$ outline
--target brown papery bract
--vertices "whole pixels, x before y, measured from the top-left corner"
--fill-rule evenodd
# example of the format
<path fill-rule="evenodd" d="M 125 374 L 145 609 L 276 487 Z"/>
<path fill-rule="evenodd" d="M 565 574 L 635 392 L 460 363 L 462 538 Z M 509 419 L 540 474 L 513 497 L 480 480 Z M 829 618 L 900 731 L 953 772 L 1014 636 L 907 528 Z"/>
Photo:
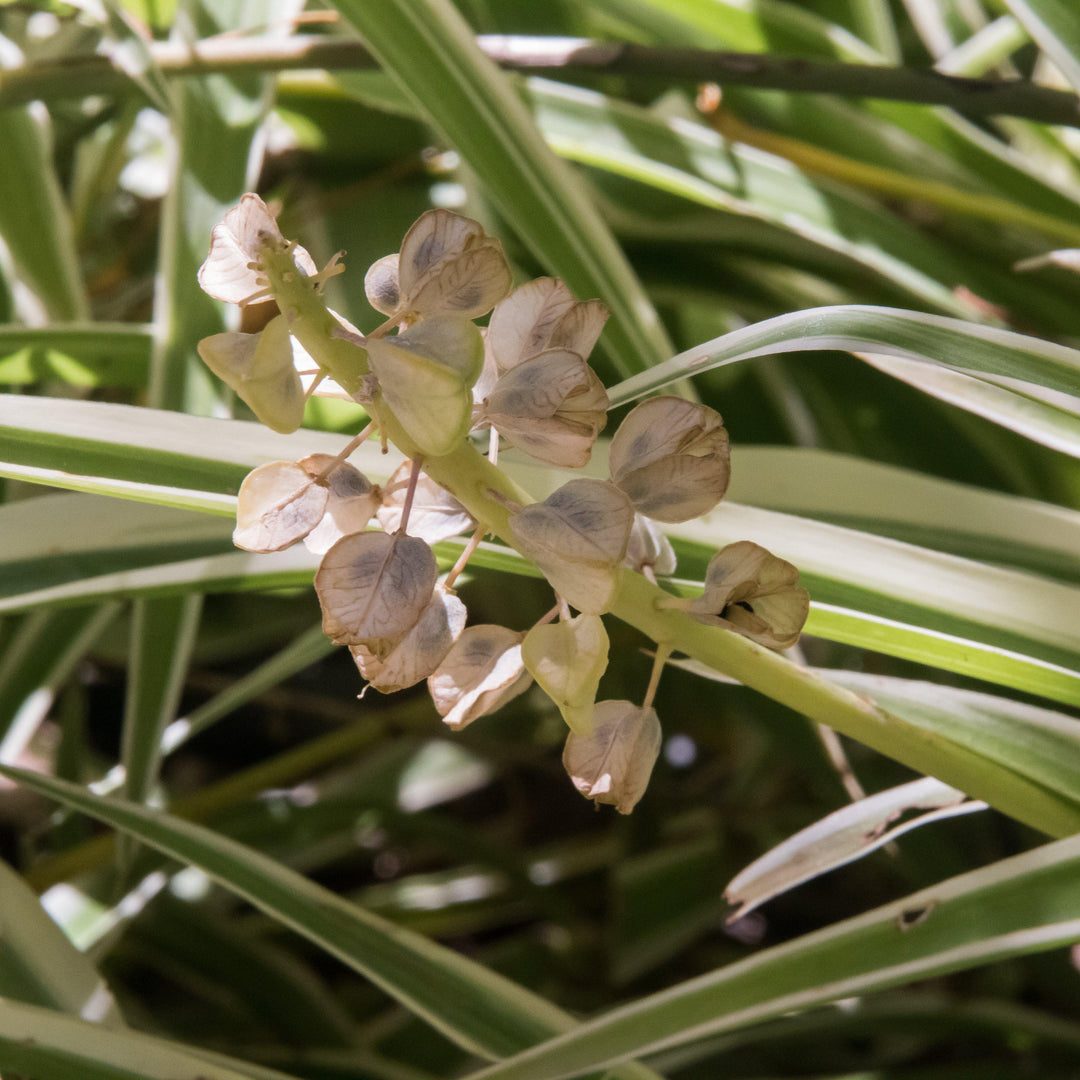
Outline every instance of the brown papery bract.
<path fill-rule="evenodd" d="M 634 514 L 633 508 L 626 496 L 609 482 L 587 479 L 569 481 L 542 502 L 528 506 L 511 517 L 510 528 L 517 547 L 540 567 L 552 587 L 580 612 L 602 615 L 614 597 L 617 581 L 616 569 L 625 556 Z"/>
<path fill-rule="evenodd" d="M 436 590 L 413 627 L 385 656 L 380 657 L 363 645 L 350 645 L 350 651 L 360 672 L 373 688 L 387 694 L 412 686 L 431 675 L 443 660 L 465 627 L 467 612 L 464 604 L 455 596 L 440 589 Z"/>
<path fill-rule="evenodd" d="M 690 520 L 712 509 L 726 492 L 730 476 L 729 440 L 720 415 L 708 407 L 673 397 L 665 396 L 645 400 L 628 414 L 611 440 L 610 467 L 613 482 L 626 492 L 638 512 L 660 521 L 674 523 Z"/>
<path fill-rule="evenodd" d="M 438 668 L 428 679 L 428 687 L 437 711 L 451 729 L 460 730 L 482 716 L 494 711 L 524 691 L 532 681 L 525 669 L 521 653 L 521 644 L 525 635 L 494 624 L 481 624 L 464 630 Z"/>
<path fill-rule="evenodd" d="M 598 803 L 611 804 L 622 814 L 630 813 L 645 791 L 661 745 L 662 731 L 655 709 L 637 706 L 628 700 L 598 702 L 594 708 L 592 733 L 586 736 L 571 733 L 566 742 L 563 755 L 563 765 L 578 791 Z"/>
<path fill-rule="evenodd" d="M 515 447 L 546 463 L 571 468 L 581 468 L 588 462 L 593 444 L 606 423 L 609 401 L 602 383 L 581 357 L 567 350 L 556 349 L 543 352 L 518 365 L 499 378 L 481 412 L 481 419 L 487 421 Z"/>
<path fill-rule="evenodd" d="M 315 576 L 315 587 L 323 612 L 323 630 L 336 644 L 363 645 L 374 655 L 384 657 L 415 624 L 431 597 L 438 574 L 436 560 L 429 546 L 420 538 L 374 532 L 366 532 L 345 537 L 329 548 Z"/>

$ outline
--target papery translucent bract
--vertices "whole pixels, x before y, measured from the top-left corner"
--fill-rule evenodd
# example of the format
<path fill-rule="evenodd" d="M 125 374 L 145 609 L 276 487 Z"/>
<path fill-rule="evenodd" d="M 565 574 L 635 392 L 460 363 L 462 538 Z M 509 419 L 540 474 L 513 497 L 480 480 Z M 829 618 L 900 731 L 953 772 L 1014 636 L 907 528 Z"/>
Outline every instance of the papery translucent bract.
<path fill-rule="evenodd" d="M 327 488 L 316 483 L 299 464 L 276 460 L 258 467 L 247 475 L 238 492 L 237 511 L 237 525 L 233 533 L 233 542 L 237 547 L 254 552 L 272 552 L 284 549 L 306 536 L 322 519 L 328 500 Z"/>
<path fill-rule="evenodd" d="M 481 624 L 464 630 L 438 668 L 428 679 L 428 685 L 436 710 L 450 728 L 460 730 L 480 717 L 494 711 L 524 691 L 532 681 L 522 661 L 521 644 L 525 635 L 495 624 Z"/>
<path fill-rule="evenodd" d="M 511 289 L 512 277 L 499 240 L 486 236 L 479 223 L 444 209 L 426 211 L 408 231 L 401 246 L 398 270 L 401 315 L 410 318 L 452 314 L 472 320 L 488 312 Z"/>
<path fill-rule="evenodd" d="M 474 520 L 460 503 L 447 491 L 421 471 L 415 487 L 407 530 L 410 535 L 417 536 L 432 545 L 462 534 L 474 526 Z M 413 462 L 405 461 L 386 482 L 377 515 L 380 525 L 388 532 L 396 532 L 400 527 Z"/>
<path fill-rule="evenodd" d="M 436 670 L 464 629 L 467 617 L 466 607 L 456 596 L 437 588 L 414 626 L 384 657 L 380 657 L 363 645 L 350 645 L 350 651 L 360 672 L 374 689 L 388 694 L 412 686 L 428 677 Z"/>
<path fill-rule="evenodd" d="M 375 532 L 365 532 L 344 537 L 331 547 L 324 557 L 315 577 L 315 587 L 323 612 L 323 630 L 336 644 L 363 645 L 373 654 L 382 657 L 413 627 L 430 599 L 438 574 L 436 560 L 429 546 L 419 538 Z"/>
<path fill-rule="evenodd" d="M 319 477 L 328 495 L 321 520 L 304 538 L 305 547 L 316 554 L 324 554 L 335 543 L 344 536 L 363 531 L 374 514 L 381 500 L 381 491 L 354 467 L 327 454 L 312 454 L 297 463 L 311 478 Z"/>
<path fill-rule="evenodd" d="M 676 567 L 676 557 L 671 543 L 655 521 L 639 513 L 635 513 L 625 560 L 626 564 L 639 573 L 648 566 L 656 576 L 667 576 L 675 573 Z"/>
<path fill-rule="evenodd" d="M 609 640 L 602 619 L 595 615 L 583 614 L 569 620 L 535 627 L 528 632 L 522 645 L 522 656 L 526 667 L 537 683 L 555 703 L 571 731 L 579 735 L 589 735 L 593 728 L 593 711 L 600 680 L 608 665 Z"/>
<path fill-rule="evenodd" d="M 579 468 L 587 464 L 595 440 L 605 425 L 609 402 L 603 384 L 581 357 L 567 350 L 558 349 L 544 351 L 513 368 L 500 377 L 491 392 L 480 415 L 513 445 L 539 460 L 564 467 Z"/>
<path fill-rule="evenodd" d="M 528 282 L 516 289 L 496 305 L 489 321 L 485 344 L 486 353 L 494 365 L 497 374 L 503 374 L 527 359 L 545 350 L 552 334 L 562 318 L 573 308 L 575 301 L 568 287 L 560 280 L 547 277 L 541 277 Z"/>
<path fill-rule="evenodd" d="M 470 389 L 480 372 L 483 359 L 483 345 L 479 330 L 468 320 L 453 316 L 428 318 L 393 338 L 367 339 L 370 367 L 377 377 L 382 394 L 409 437 L 426 455 L 441 456 L 455 449 L 465 437 L 471 424 L 472 400 Z"/>
<path fill-rule="evenodd" d="M 637 511 L 657 520 L 673 523 L 689 520 L 711 510 L 726 492 L 730 476 L 729 440 L 720 415 L 710 408 L 674 397 L 665 396 L 645 400 L 628 414 L 612 439 L 610 457 L 611 478 L 631 499 Z"/>
<path fill-rule="evenodd" d="M 399 309 L 401 297 L 400 293 L 398 269 L 399 255 L 395 253 L 379 259 L 369 267 L 364 280 L 365 294 L 369 303 L 375 310 L 386 316 L 391 316 Z"/>
<path fill-rule="evenodd" d="M 726 546 L 714 555 L 707 567 L 704 594 L 685 605 L 686 612 L 698 620 L 735 629 L 763 645 L 775 648 L 786 648 L 796 643 L 809 611 L 809 594 L 798 586 L 799 572 L 793 564 L 773 555 L 764 548 L 750 541 L 740 541 Z"/>
<path fill-rule="evenodd" d="M 552 587 L 578 610 L 590 614 L 603 614 L 613 598 L 617 583 L 617 568 L 624 558 L 633 520 L 633 507 L 623 493 L 607 482 L 587 479 L 569 481 L 541 503 L 532 504 L 510 517 L 510 527 L 516 546 L 539 566 Z"/>
<path fill-rule="evenodd" d="M 250 193 L 242 197 L 239 204 L 228 211 L 223 220 L 212 229 L 210 253 L 197 274 L 199 283 L 207 294 L 220 301 L 242 305 L 265 290 L 267 282 L 258 269 L 261 246 L 267 242 L 284 247 L 285 242 L 274 218 L 260 197 Z M 313 276 L 317 271 L 309 253 L 298 245 L 293 248 L 292 256 L 304 276 Z M 265 296 L 257 299 L 268 300 L 273 297 Z"/>
<path fill-rule="evenodd" d="M 598 803 L 611 804 L 622 814 L 630 813 L 645 791 L 661 746 L 662 732 L 655 709 L 636 706 L 629 700 L 597 702 L 594 710 L 592 734 L 584 736 L 571 733 L 566 742 L 562 762 L 574 785 L 582 794 Z"/>
<path fill-rule="evenodd" d="M 258 335 L 233 332 L 213 335 L 198 342 L 198 353 L 210 369 L 240 396 L 262 423 L 278 432 L 291 433 L 302 424 L 305 400 L 300 378 L 294 366 L 292 344 L 285 316 L 276 316 Z"/>

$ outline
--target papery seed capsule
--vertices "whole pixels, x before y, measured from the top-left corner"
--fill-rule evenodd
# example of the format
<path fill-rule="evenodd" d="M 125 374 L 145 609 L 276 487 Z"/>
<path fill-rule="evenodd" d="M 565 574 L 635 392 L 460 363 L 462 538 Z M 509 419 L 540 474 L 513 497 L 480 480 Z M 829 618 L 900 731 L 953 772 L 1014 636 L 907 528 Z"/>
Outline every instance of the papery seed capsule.
<path fill-rule="evenodd" d="M 237 525 L 232 537 L 236 547 L 255 552 L 270 552 L 282 550 L 302 539 L 318 525 L 324 514 L 328 499 L 327 487 L 316 483 L 299 464 L 276 460 L 258 467 L 247 475 L 238 492 L 237 509 Z"/>
<path fill-rule="evenodd" d="M 592 732 L 594 704 L 600 680 L 608 664 L 609 639 L 600 616 L 583 614 L 571 619 L 556 623 L 537 626 L 528 632 L 522 646 L 522 656 L 527 668 L 537 683 L 555 703 L 570 729 L 578 735 L 588 735 Z"/>
<path fill-rule="evenodd" d="M 356 468 L 327 454 L 312 454 L 297 463 L 309 476 L 324 485 L 328 495 L 324 513 L 320 521 L 304 538 L 305 547 L 316 554 L 324 554 L 335 543 L 344 536 L 363 531 L 367 526 L 381 500 L 381 490 L 373 484 Z"/>
<path fill-rule="evenodd" d="M 689 520 L 711 510 L 725 494 L 730 477 L 729 442 L 720 415 L 708 407 L 673 397 L 655 397 L 640 403 L 624 420 L 612 439 L 610 457 L 611 478 L 630 498 L 638 512 L 656 520 L 673 523 Z"/>
<path fill-rule="evenodd" d="M 617 583 L 617 568 L 624 558 L 633 519 L 633 508 L 624 494 L 608 482 L 587 479 L 569 481 L 544 501 L 526 507 L 511 517 L 510 527 L 516 546 L 539 566 L 554 589 L 579 611 L 591 614 L 602 614 L 613 599 Z"/>
<path fill-rule="evenodd" d="M 475 524 L 470 514 L 451 494 L 421 471 L 414 490 L 407 531 L 410 535 L 417 536 L 433 545 L 469 531 Z M 405 461 L 391 476 L 384 487 L 382 502 L 377 511 L 378 521 L 386 532 L 396 532 L 400 528 L 413 462 Z"/>
<path fill-rule="evenodd" d="M 380 657 L 363 645 L 350 645 L 350 651 L 360 672 L 373 688 L 383 693 L 391 693 L 414 685 L 431 675 L 438 667 L 464 629 L 467 617 L 465 605 L 455 596 L 437 588 L 410 631 L 384 657 Z"/>
<path fill-rule="evenodd" d="M 524 691 L 532 681 L 524 666 L 521 654 L 521 644 L 525 635 L 494 624 L 482 624 L 466 628 L 454 644 L 438 668 L 428 679 L 428 687 L 437 711 L 451 729 L 460 730 L 480 717 L 494 711 Z"/>
<path fill-rule="evenodd" d="M 323 630 L 336 644 L 363 645 L 374 655 L 382 657 L 414 626 L 431 597 L 438 574 L 437 564 L 429 546 L 419 538 L 375 532 L 365 532 L 344 537 L 331 547 L 324 557 L 315 577 L 315 587 L 323 612 Z"/>
<path fill-rule="evenodd" d="M 586 736 L 571 733 L 566 742 L 562 762 L 574 785 L 582 794 L 598 803 L 613 804 L 621 815 L 630 813 L 644 793 L 660 749 L 662 733 L 655 709 L 636 706 L 629 700 L 598 702 L 595 707 L 592 733 Z"/>

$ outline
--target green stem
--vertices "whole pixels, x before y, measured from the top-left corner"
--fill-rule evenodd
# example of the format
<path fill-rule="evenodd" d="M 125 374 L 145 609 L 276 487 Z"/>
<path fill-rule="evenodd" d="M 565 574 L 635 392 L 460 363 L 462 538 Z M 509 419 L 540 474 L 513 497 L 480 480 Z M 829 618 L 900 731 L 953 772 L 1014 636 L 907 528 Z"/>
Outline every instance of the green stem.
<path fill-rule="evenodd" d="M 618 587 L 609 612 L 643 633 L 664 649 L 681 652 L 821 724 L 825 724 L 922 773 L 930 774 L 1035 828 L 1058 837 L 1080 831 L 1080 805 L 966 748 L 909 724 L 853 692 L 830 683 L 789 660 L 733 632 L 699 623 L 683 612 L 662 605 L 671 595 L 625 566 L 618 570 Z M 263 260 L 280 308 L 289 315 L 291 329 L 319 365 L 328 368 L 335 379 L 358 383 L 366 369 L 366 352 L 357 345 L 329 335 L 335 325 L 312 281 L 297 274 L 289 256 L 269 254 Z M 510 522 L 514 508 L 535 501 L 469 443 L 464 442 L 448 455 L 424 457 L 424 471 L 462 504 L 485 530 L 515 548 Z M 367 409 L 388 440 L 413 461 L 423 456 L 377 393 Z"/>

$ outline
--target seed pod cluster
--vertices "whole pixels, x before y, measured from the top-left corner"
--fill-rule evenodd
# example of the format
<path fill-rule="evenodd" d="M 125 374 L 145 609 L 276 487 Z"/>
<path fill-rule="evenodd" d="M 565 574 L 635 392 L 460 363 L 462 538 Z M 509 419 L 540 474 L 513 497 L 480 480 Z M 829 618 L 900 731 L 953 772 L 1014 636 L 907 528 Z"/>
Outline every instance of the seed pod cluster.
<path fill-rule="evenodd" d="M 504 537 L 535 563 L 556 592 L 558 606 L 528 631 L 473 624 L 451 585 L 487 527 L 422 470 L 423 460 L 459 454 L 471 433 L 488 432 L 489 458 L 496 460 L 500 442 L 547 465 L 577 469 L 587 464 L 610 407 L 605 388 L 587 362 L 608 315 L 600 301 L 577 301 L 562 281 L 541 277 L 516 289 L 500 244 L 477 223 L 446 210 L 428 211 L 409 229 L 398 252 L 380 259 L 366 272 L 365 294 L 387 321 L 366 337 L 323 306 L 312 309 L 325 279 L 343 270 L 336 256 L 320 273 L 305 250 L 285 240 L 262 199 L 247 194 L 213 231 L 210 254 L 198 275 L 212 297 L 242 306 L 276 300 L 281 311 L 259 334 L 218 334 L 200 343 L 202 358 L 270 428 L 287 433 L 300 426 L 306 394 L 324 392 L 345 350 L 344 377 L 328 391 L 369 405 L 384 427 L 390 414 L 413 455 L 379 488 L 346 461 L 354 441 L 339 458 L 324 454 L 260 465 L 240 486 L 234 542 L 250 552 L 276 552 L 301 541 L 322 559 L 314 580 L 327 636 L 348 648 L 367 685 L 386 694 L 424 681 L 446 726 L 457 731 L 521 694 L 534 681 L 552 699 L 570 729 L 563 761 L 574 785 L 586 796 L 628 814 L 644 791 L 662 740 L 652 698 L 666 651 L 662 644 L 645 702 L 597 701 L 610 650 L 604 622 L 627 572 L 653 580 L 675 573 L 675 552 L 660 526 L 707 514 L 725 496 L 730 472 L 728 437 L 718 412 L 670 395 L 646 399 L 628 414 L 611 440 L 608 479 L 571 479 L 541 502 L 511 506 Z M 773 649 L 793 645 L 807 616 L 808 600 L 795 567 L 748 540 L 724 547 L 710 562 L 702 596 L 658 600 L 697 621 L 731 630 Z M 472 532 L 459 564 L 441 581 L 432 545 Z M 482 331 L 472 321 L 491 312 Z"/>

